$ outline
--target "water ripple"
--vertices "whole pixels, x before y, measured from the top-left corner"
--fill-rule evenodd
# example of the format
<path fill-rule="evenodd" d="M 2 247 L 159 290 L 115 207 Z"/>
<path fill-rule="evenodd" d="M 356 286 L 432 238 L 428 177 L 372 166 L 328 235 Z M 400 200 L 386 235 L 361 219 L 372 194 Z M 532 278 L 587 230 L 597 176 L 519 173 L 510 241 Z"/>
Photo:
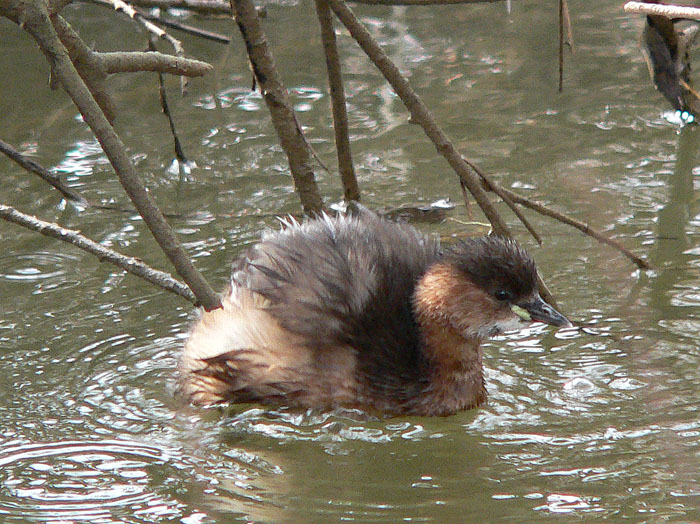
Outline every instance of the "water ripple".
<path fill-rule="evenodd" d="M 71 288 L 77 286 L 81 281 L 77 272 L 77 262 L 81 259 L 76 256 L 63 253 L 38 251 L 34 253 L 15 254 L 0 256 L 0 281 L 15 282 L 20 282 L 26 285 L 34 284 L 33 294 L 40 294 L 59 289 Z"/>
<path fill-rule="evenodd" d="M 170 451 L 136 442 L 116 440 L 97 441 L 66 441 L 42 443 L 26 443 L 10 442 L 0 446 L 0 513 L 6 521 L 21 519 L 44 522 L 96 522 L 100 523 L 125 522 L 120 516 L 138 515 L 139 522 L 152 521 L 181 514 L 179 503 L 152 490 L 154 478 L 159 478 L 156 468 L 170 463 L 175 455 Z"/>

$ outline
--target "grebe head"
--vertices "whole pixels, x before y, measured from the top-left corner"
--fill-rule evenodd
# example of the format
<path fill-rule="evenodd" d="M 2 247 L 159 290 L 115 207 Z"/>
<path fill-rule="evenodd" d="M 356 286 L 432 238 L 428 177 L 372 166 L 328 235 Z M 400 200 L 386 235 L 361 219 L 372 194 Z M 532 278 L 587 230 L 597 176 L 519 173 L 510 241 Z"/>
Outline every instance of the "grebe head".
<path fill-rule="evenodd" d="M 425 322 L 437 322 L 453 329 L 466 338 L 480 340 L 522 327 L 525 323 L 538 321 L 557 326 L 572 326 L 567 318 L 543 301 L 537 290 L 537 272 L 533 259 L 514 240 L 496 236 L 488 236 L 464 241 L 448 249 L 438 262 L 431 266 L 418 284 L 414 298 L 414 303 L 419 319 Z"/>

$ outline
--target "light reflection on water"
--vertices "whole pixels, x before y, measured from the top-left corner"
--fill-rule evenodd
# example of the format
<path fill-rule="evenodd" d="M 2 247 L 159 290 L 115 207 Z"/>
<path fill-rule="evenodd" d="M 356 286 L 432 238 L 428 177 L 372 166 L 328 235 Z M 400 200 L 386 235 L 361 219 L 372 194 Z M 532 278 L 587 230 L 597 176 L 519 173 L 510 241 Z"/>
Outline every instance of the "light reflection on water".
<path fill-rule="evenodd" d="M 67 441 L 35 444 L 10 442 L 0 446 L 0 478 L 3 488 L 0 494 L 0 512 L 10 523 L 20 516 L 28 521 L 47 522 L 93 522 L 104 523 L 119 522 L 119 514 L 125 511 L 147 522 L 182 515 L 177 502 L 152 490 L 151 484 L 165 465 L 172 461 L 171 451 L 136 442 L 109 440 L 91 442 Z"/>
<path fill-rule="evenodd" d="M 502 183 L 575 215 L 651 258 L 656 271 L 639 272 L 610 249 L 543 219 L 533 218 L 545 234 L 545 247 L 532 249 L 541 270 L 568 314 L 588 326 L 559 332 L 537 325 L 487 344 L 485 358 L 489 402 L 478 410 L 438 419 L 402 417 L 381 420 L 353 411 L 321 413 L 239 406 L 223 410 L 201 410 L 183 405 L 174 394 L 173 369 L 192 314 L 187 305 L 87 256 L 11 226 L 0 225 L 0 393 L 0 519 L 4 522 L 224 522 L 531 522 L 552 514 L 560 520 L 700 521 L 698 469 L 700 426 L 697 404 L 700 363 L 698 207 L 694 191 L 699 132 L 689 127 L 680 134 L 665 119 L 663 101 L 650 87 L 636 45 L 639 20 L 621 13 L 618 2 L 604 1 L 573 13 L 578 52 L 568 67 L 564 94 L 555 95 L 555 57 L 541 35 L 557 32 L 548 8 L 515 4 L 510 19 L 498 5 L 444 9 L 448 16 L 412 9 L 358 8 L 462 149 Z M 275 221 L 270 216 L 298 209 L 261 96 L 248 90 L 247 63 L 236 50 L 213 83 L 193 84 L 193 97 L 171 100 L 189 154 L 198 166 L 185 183 L 166 173 L 172 145 L 140 83 L 123 94 L 120 128 L 145 179 L 202 271 L 221 288 L 232 258 Z M 367 204 L 381 207 L 461 197 L 454 179 L 364 57 L 341 31 L 354 157 Z M 303 62 L 313 38 L 294 39 L 314 16 L 309 6 L 273 7 L 267 27 L 283 62 L 300 64 L 284 75 L 311 141 L 332 171 L 334 161 L 322 62 Z M 33 157 L 66 174 L 93 200 L 125 200 L 95 143 L 65 108 L 56 109 L 57 130 L 37 126 L 36 138 L 25 131 L 33 122 L 5 123 L 11 142 L 30 144 Z M 10 168 L 0 181 L 7 199 L 15 195 L 25 209 L 85 231 L 99 241 L 167 268 L 138 217 L 87 210 L 62 213 L 56 196 L 27 185 L 27 176 Z M 319 184 L 330 202 L 341 194 L 334 173 L 319 173 Z M 430 230 L 447 235 L 463 233 L 458 223 L 449 221 Z M 103 19 L 103 13 L 83 4 L 75 12 Z M 187 40 L 186 49 L 211 54 L 209 46 Z M 122 39 L 116 23 L 104 31 Z"/>

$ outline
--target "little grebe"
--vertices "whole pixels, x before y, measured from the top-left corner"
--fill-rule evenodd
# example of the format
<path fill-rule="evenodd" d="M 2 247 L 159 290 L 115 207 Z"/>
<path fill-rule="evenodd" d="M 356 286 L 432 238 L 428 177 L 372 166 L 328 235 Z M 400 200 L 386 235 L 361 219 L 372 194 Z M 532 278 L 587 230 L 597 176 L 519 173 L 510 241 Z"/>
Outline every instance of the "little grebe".
<path fill-rule="evenodd" d="M 540 321 L 556 326 L 571 326 L 567 319 L 541 299 L 536 288 L 537 272 L 532 258 L 512 240 L 491 236 L 466 240 L 443 250 L 438 241 L 423 235 L 409 225 L 390 222 L 359 206 L 354 215 L 285 223 L 287 229 L 268 233 L 234 263 L 231 282 L 223 297 L 223 308 L 204 313 L 191 332 L 180 362 L 181 389 L 195 404 L 210 405 L 225 402 L 256 402 L 317 408 L 356 407 L 395 414 L 446 415 L 480 405 L 486 399 L 480 343 L 483 339 L 517 328 L 527 321 Z"/>

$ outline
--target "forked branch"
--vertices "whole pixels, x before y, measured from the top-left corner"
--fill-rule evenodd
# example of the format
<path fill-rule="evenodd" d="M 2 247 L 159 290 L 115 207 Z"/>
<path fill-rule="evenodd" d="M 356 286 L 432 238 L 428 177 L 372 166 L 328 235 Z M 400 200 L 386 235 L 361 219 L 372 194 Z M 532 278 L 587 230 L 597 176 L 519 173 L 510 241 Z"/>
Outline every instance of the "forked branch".
<path fill-rule="evenodd" d="M 0 13 L 4 14 L 17 22 L 22 22 L 23 28 L 32 35 L 49 62 L 53 74 L 69 95 L 80 112 L 85 122 L 92 130 L 113 167 L 122 185 L 162 249 L 177 271 L 193 292 L 203 307 L 208 310 L 220 307 L 220 299 L 196 269 L 183 249 L 163 215 L 151 199 L 138 177 L 124 145 L 94 99 L 73 65 L 64 46 L 55 31 L 46 4 L 41 0 L 8 0 L 0 5 Z"/>

